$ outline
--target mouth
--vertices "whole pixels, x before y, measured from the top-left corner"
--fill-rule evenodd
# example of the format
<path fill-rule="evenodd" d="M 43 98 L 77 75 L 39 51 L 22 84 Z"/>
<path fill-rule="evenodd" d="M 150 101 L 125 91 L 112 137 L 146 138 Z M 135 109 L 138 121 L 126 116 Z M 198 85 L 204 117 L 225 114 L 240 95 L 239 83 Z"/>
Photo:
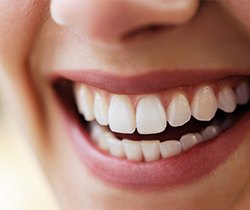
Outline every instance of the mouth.
<path fill-rule="evenodd" d="M 206 175 L 228 158 L 245 137 L 249 123 L 248 113 L 250 106 L 250 95 L 249 76 L 229 76 L 205 81 L 179 84 L 163 89 L 161 84 L 157 90 L 149 87 L 145 88 L 145 84 L 141 87 L 129 90 L 122 88 L 119 79 L 111 81 L 110 84 L 105 83 L 104 87 L 90 84 L 83 79 L 79 80 L 79 73 L 73 73 L 53 77 L 53 86 L 61 108 L 67 117 L 66 125 L 71 134 L 71 138 L 82 160 L 94 174 L 108 182 L 122 186 L 129 186 L 143 188 L 175 185 L 189 183 L 199 177 Z M 119 87 L 110 92 L 114 84 Z M 149 93 L 149 89 L 154 90 Z"/>

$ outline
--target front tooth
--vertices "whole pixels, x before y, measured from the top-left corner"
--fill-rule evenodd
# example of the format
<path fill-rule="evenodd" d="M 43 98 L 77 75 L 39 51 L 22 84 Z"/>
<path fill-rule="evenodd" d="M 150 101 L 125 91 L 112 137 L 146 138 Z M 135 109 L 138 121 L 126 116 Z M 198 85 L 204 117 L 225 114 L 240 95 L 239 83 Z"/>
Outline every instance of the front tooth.
<path fill-rule="evenodd" d="M 193 98 L 191 107 L 192 111 L 192 115 L 198 120 L 205 121 L 210 121 L 214 116 L 217 110 L 218 106 L 216 97 L 213 90 L 210 86 L 206 86 L 199 88 L 196 92 L 194 98 Z"/>
<path fill-rule="evenodd" d="M 140 142 L 141 144 L 142 151 L 144 156 L 144 160 L 147 161 L 151 161 L 158 160 L 160 157 L 160 146 L 159 148 L 160 141 L 156 140 L 155 141 L 151 140 L 153 141 L 142 141 Z"/>
<path fill-rule="evenodd" d="M 182 149 L 182 146 L 180 142 L 176 140 L 167 140 L 169 141 L 161 142 L 160 145 L 160 152 L 163 159 L 164 157 L 164 159 L 169 157 L 174 156 L 181 153 Z"/>
<path fill-rule="evenodd" d="M 94 120 L 93 103 L 93 96 L 89 89 L 85 86 L 81 84 L 77 84 L 75 87 L 75 93 L 77 106 L 80 113 L 84 115 L 85 120 L 89 121 L 93 121 Z"/>
<path fill-rule="evenodd" d="M 201 132 L 201 134 L 203 141 L 205 141 L 213 138 L 217 136 L 221 131 L 220 127 L 215 125 L 211 125 L 207 127 Z"/>
<path fill-rule="evenodd" d="M 202 138 L 200 134 L 198 133 L 190 133 L 188 134 L 187 134 L 181 137 L 180 141 L 182 145 L 182 147 L 184 151 L 192 147 L 198 143 L 202 141 Z"/>
<path fill-rule="evenodd" d="M 232 88 L 230 87 L 225 87 L 219 92 L 218 97 L 218 107 L 222 110 L 226 112 L 230 113 L 234 111 L 237 105 L 236 102 L 236 96 Z"/>
<path fill-rule="evenodd" d="M 108 125 L 108 103 L 105 97 L 102 95 L 98 93 L 95 94 L 94 103 L 94 115 L 97 121 L 100 125 Z"/>
<path fill-rule="evenodd" d="M 119 140 L 114 137 L 109 137 L 108 140 L 108 144 L 110 153 L 114 156 L 116 157 L 123 158 L 125 157 L 125 154 L 122 141 Z"/>
<path fill-rule="evenodd" d="M 174 127 L 180 126 L 184 124 L 190 120 L 191 116 L 191 112 L 190 108 L 189 103 L 185 95 L 181 93 L 177 93 L 171 101 L 168 107 L 167 112 L 167 118 L 170 125 Z"/>
<path fill-rule="evenodd" d="M 124 149 L 127 159 L 137 161 L 141 161 L 143 158 L 143 156 L 140 143 L 136 141 L 134 141 L 123 139 L 125 140 L 122 140 L 123 145 Z"/>
<path fill-rule="evenodd" d="M 157 96 L 145 96 L 138 102 L 136 112 L 136 125 L 137 129 L 140 134 L 150 134 L 159 133 L 165 130 L 166 126 L 167 126 L 166 121 L 166 117 L 165 110 L 160 100 Z"/>
<path fill-rule="evenodd" d="M 133 133 L 135 130 L 135 115 L 134 110 L 130 101 L 128 97 L 123 95 L 113 95 L 111 99 L 108 115 L 110 129 L 114 132 L 125 133 Z"/>
<path fill-rule="evenodd" d="M 250 96 L 250 91 L 249 84 L 246 82 L 244 82 L 240 84 L 236 89 L 236 93 L 237 103 L 241 105 L 248 103 Z"/>

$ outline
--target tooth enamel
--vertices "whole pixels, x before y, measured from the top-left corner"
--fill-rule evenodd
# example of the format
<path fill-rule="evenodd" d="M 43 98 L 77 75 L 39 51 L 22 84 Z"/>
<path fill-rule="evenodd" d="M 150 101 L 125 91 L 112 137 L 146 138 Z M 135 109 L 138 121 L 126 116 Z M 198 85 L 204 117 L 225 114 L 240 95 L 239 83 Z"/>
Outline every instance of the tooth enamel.
<path fill-rule="evenodd" d="M 104 96 L 98 93 L 95 94 L 94 103 L 94 115 L 97 121 L 100 125 L 108 125 L 108 105 L 107 101 Z"/>
<path fill-rule="evenodd" d="M 196 92 L 194 97 L 192 101 L 191 110 L 192 110 L 192 114 L 197 120 L 204 121 L 210 121 L 214 116 L 216 112 L 218 107 L 217 100 L 214 93 L 213 89 L 209 86 L 206 86 L 199 88 Z"/>
<path fill-rule="evenodd" d="M 220 127 L 215 125 L 209 125 L 211 126 L 207 126 L 201 133 L 201 134 L 203 141 L 209 140 L 217 136 L 221 131 Z"/>
<path fill-rule="evenodd" d="M 109 150 L 112 155 L 116 157 L 123 158 L 125 158 L 125 154 L 122 141 L 119 140 L 113 137 L 109 137 L 108 140 L 108 144 Z"/>
<path fill-rule="evenodd" d="M 200 134 L 198 133 L 189 133 L 191 134 L 187 134 L 181 137 L 180 141 L 182 145 L 182 147 L 184 151 L 192 147 L 198 143 L 202 141 L 202 138 Z"/>
<path fill-rule="evenodd" d="M 146 161 L 151 161 L 158 160 L 160 157 L 160 146 L 159 148 L 160 141 L 155 140 L 152 140 L 148 141 L 141 141 L 141 146 L 145 162 Z"/>
<path fill-rule="evenodd" d="M 160 145 L 160 151 L 162 158 L 164 158 L 165 159 L 169 157 L 174 156 L 181 153 L 182 149 L 182 146 L 180 142 L 176 140 L 167 140 L 169 141 L 161 142 Z"/>
<path fill-rule="evenodd" d="M 236 96 L 232 88 L 230 87 L 225 87 L 219 92 L 218 97 L 218 107 L 222 110 L 228 113 L 230 113 L 234 111 L 237 105 L 236 98 Z"/>
<path fill-rule="evenodd" d="M 98 138 L 99 140 L 104 134 L 104 133 L 108 131 L 107 129 L 101 126 L 100 126 L 95 122 L 91 122 L 90 126 L 91 130 L 91 134 L 90 134 L 92 139 L 96 142 L 98 142 Z"/>
<path fill-rule="evenodd" d="M 224 120 L 224 121 L 221 126 L 221 129 L 224 130 L 229 129 L 227 128 L 231 127 L 234 122 L 233 118 L 229 116 Z"/>
<path fill-rule="evenodd" d="M 175 94 L 174 98 L 171 101 L 168 107 L 167 112 L 167 118 L 170 125 L 174 127 L 183 125 L 184 124 L 190 120 L 191 116 L 191 112 L 188 100 L 184 94 L 178 93 L 179 94 Z"/>
<path fill-rule="evenodd" d="M 80 113 L 83 114 L 86 121 L 92 121 L 94 120 L 93 105 L 93 96 L 89 89 L 85 86 L 81 84 L 82 85 L 76 85 L 75 87 L 75 91 L 77 106 Z"/>
<path fill-rule="evenodd" d="M 123 95 L 113 95 L 111 99 L 108 115 L 110 128 L 113 132 L 126 133 L 133 133 L 135 130 L 135 115 L 134 110 L 130 101 L 128 97 Z"/>
<path fill-rule="evenodd" d="M 105 132 L 101 137 L 97 139 L 97 143 L 102 150 L 108 151 L 109 149 L 108 139 L 113 138 L 115 137 L 109 132 Z"/>
<path fill-rule="evenodd" d="M 123 141 L 122 139 L 123 146 L 126 156 L 128 160 L 140 161 L 143 160 L 143 156 L 140 143 L 136 141 L 133 141 L 124 139 Z"/>
<path fill-rule="evenodd" d="M 236 89 L 236 93 L 237 103 L 241 105 L 248 103 L 250 96 L 250 91 L 249 84 L 246 82 L 244 82 L 240 84 Z"/>
<path fill-rule="evenodd" d="M 136 125 L 137 129 L 140 134 L 152 134 L 159 133 L 165 130 L 166 126 L 167 127 L 165 110 L 160 100 L 157 96 L 149 95 L 151 96 L 146 96 L 144 97 L 138 102 L 136 112 Z"/>

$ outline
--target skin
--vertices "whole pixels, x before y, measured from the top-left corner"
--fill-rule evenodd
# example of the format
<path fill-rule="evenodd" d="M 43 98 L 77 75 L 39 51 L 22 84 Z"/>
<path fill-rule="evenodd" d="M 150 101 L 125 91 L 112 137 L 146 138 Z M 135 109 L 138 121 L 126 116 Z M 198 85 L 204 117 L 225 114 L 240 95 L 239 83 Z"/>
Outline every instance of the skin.
<path fill-rule="evenodd" d="M 62 115 L 54 98 L 49 84 L 44 75 L 59 69 L 90 68 L 121 75 L 134 75 L 147 72 L 162 67 L 166 69 L 200 69 L 205 68 L 213 70 L 220 68 L 239 68 L 250 69 L 250 0 L 238 0 L 208 1 L 199 6 L 199 2 L 195 0 L 188 1 L 185 7 L 181 9 L 170 7 L 170 1 L 165 2 L 164 12 L 159 12 L 160 1 L 136 1 L 132 0 L 122 1 L 109 0 L 103 4 L 101 0 L 73 0 L 55 1 L 26 0 L 16 1 L 0 0 L 0 91 L 6 109 L 20 123 L 33 147 L 64 209 L 102 209 L 113 210 L 117 209 L 126 210 L 139 209 L 149 210 L 154 209 L 161 210 L 165 209 L 178 210 L 184 209 L 193 210 L 246 210 L 250 208 L 250 165 L 250 132 L 245 136 L 246 140 L 228 160 L 210 174 L 190 184 L 160 191 L 148 192 L 136 192 L 117 188 L 94 177 L 81 163 L 70 142 L 62 124 Z M 145 30 L 135 34 L 134 30 L 151 24 L 175 25 L 161 32 L 150 33 Z M 156 4 L 148 8 L 148 3 Z M 76 6 L 69 6 L 73 1 Z M 105 7 L 101 13 L 100 6 Z"/>

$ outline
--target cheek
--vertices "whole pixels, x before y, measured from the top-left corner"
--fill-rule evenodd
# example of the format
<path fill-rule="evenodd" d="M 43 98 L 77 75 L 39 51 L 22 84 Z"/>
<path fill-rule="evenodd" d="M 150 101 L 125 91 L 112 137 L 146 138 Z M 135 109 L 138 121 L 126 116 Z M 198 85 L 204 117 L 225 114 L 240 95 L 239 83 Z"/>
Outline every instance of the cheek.
<path fill-rule="evenodd" d="M 219 0 L 224 7 L 226 7 L 233 17 L 234 16 L 239 22 L 239 24 L 243 26 L 249 33 L 250 36 L 250 0 Z"/>

